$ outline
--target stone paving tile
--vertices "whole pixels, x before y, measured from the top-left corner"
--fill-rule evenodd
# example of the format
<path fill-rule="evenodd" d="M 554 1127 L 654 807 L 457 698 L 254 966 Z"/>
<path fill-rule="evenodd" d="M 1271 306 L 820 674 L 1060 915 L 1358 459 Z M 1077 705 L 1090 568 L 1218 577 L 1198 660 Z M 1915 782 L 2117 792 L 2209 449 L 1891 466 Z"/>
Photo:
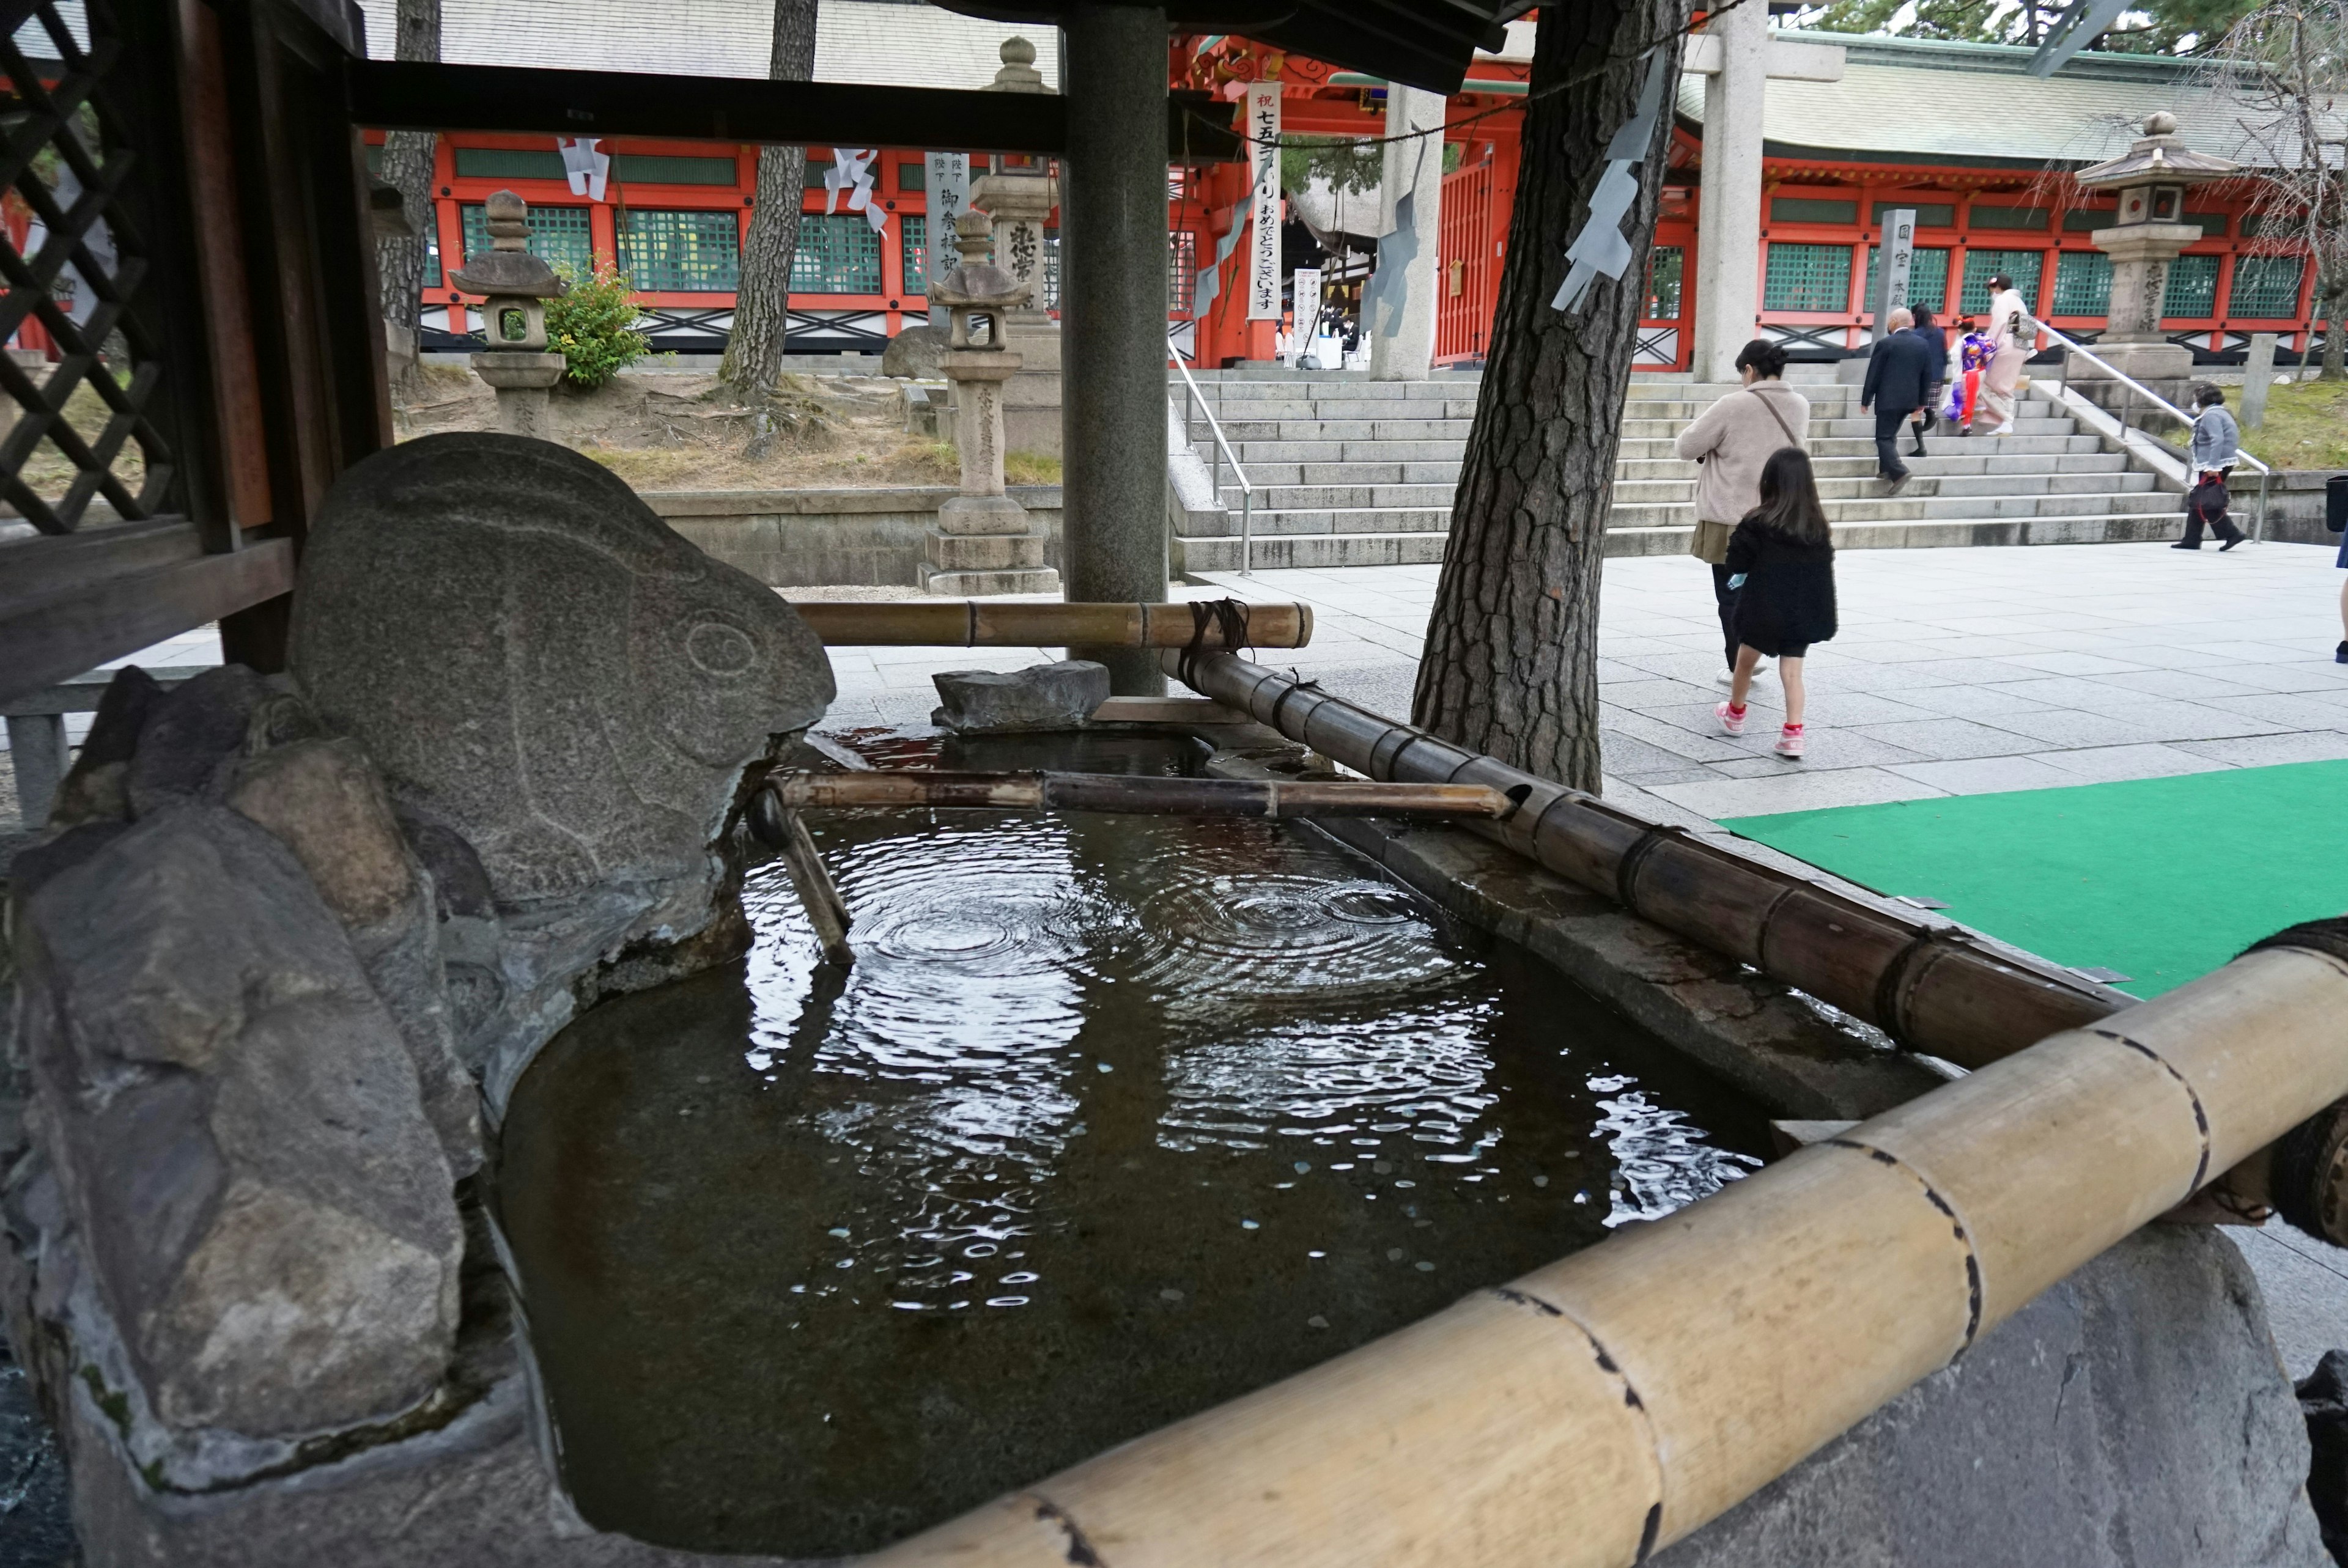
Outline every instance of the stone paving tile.
<path fill-rule="evenodd" d="M 2221 769 L 2227 764 L 2166 744 L 2092 747 L 2037 753 L 2037 759 L 2068 775 L 2074 783 L 2103 783 L 2175 775 Z"/>
<path fill-rule="evenodd" d="M 2223 711 L 2273 722 L 2281 726 L 2295 730 L 2316 730 L 2348 723 L 2348 711 L 2339 704 L 2311 696 L 2290 694 L 2261 694 L 2229 699 L 2223 703 Z"/>
<path fill-rule="evenodd" d="M 2067 786 L 2083 782 L 2036 756 L 2001 756 L 1891 765 L 1887 771 L 1938 788 L 1953 795 Z"/>
<path fill-rule="evenodd" d="M 1977 715 L 1982 723 L 2052 746 L 2068 748 L 2152 743 L 2165 738 L 2159 732 L 2116 716 L 2078 710 L 2043 709 L 2002 713 L 1992 712 Z"/>
<path fill-rule="evenodd" d="M 1806 773 L 1796 764 L 1776 776 L 1657 786 L 1651 793 L 1714 819 L 1933 797 L 1949 792 L 1879 768 L 1851 768 Z"/>
<path fill-rule="evenodd" d="M 2168 741 L 2206 740 L 2283 733 L 2298 727 L 2207 704 L 2155 700 L 2135 706 L 2106 711 Z"/>
<path fill-rule="evenodd" d="M 2071 651 L 2008 653 L 2003 661 L 2052 675 L 2099 676 L 2141 672 L 2149 668 L 2143 663 L 2112 658 L 2108 655 Z"/>
<path fill-rule="evenodd" d="M 1900 748 L 1921 760 L 1952 760 L 2018 754 L 2044 748 L 2037 742 L 2022 734 L 1961 719 L 1931 719 L 1857 727 L 1853 733 Z"/>
<path fill-rule="evenodd" d="M 2013 685 L 1972 686 L 1948 685 L 1900 691 L 1897 702 L 1924 715 L 1975 719 L 1993 723 L 2001 714 L 2061 712 L 2055 704 L 2015 694 Z"/>
<path fill-rule="evenodd" d="M 1641 679 L 1612 682 L 1600 682 L 1599 692 L 1601 701 L 1647 710 L 1668 704 L 1694 702 L 1717 688 L 1680 681 L 1647 677 Z"/>
<path fill-rule="evenodd" d="M 2348 758 L 2348 733 L 2326 731 L 2291 733 L 2177 743 L 2177 749 L 2233 766 L 2261 766 Z"/>
<path fill-rule="evenodd" d="M 1742 754 L 1738 748 L 1713 724 L 1708 733 L 1674 725 L 1650 715 L 1605 707 L 1601 714 L 1601 733 L 1617 733 L 1632 737 L 1690 762 L 1728 761 Z"/>
<path fill-rule="evenodd" d="M 2141 669 L 2132 671 L 2107 674 L 2098 677 L 2101 683 L 2151 696 L 2180 700 L 2225 700 L 2251 694 L 2261 689 L 2235 680 L 2193 671 L 2168 669 Z"/>

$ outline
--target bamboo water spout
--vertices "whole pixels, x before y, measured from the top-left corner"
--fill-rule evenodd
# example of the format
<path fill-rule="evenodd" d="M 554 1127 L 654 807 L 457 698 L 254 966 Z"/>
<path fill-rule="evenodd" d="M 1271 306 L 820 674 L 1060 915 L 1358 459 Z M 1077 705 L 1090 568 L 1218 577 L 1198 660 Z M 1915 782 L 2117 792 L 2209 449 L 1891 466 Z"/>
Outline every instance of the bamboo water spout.
<path fill-rule="evenodd" d="M 1499 820 L 1516 810 L 1519 797 L 1482 785 L 1378 784 L 1346 781 L 1268 781 L 1179 778 L 1042 771 L 988 773 L 912 770 L 882 770 L 835 774 L 793 773 L 770 774 L 760 794 L 786 814 L 807 808 L 907 807 L 1264 817 L 1277 819 L 1328 815 Z M 767 815 L 754 811 L 753 828 L 765 835 Z"/>
<path fill-rule="evenodd" d="M 870 603 L 844 602 L 794 603 L 797 613 L 829 646 L 1050 647 L 1109 646 L 1182 649 L 1198 638 L 1205 648 L 1229 648 L 1220 619 L 1209 616 L 1203 629 L 1190 604 L 947 600 Z M 1243 608 L 1245 642 L 1262 648 L 1299 648 L 1309 644 L 1313 627 L 1312 610 L 1302 604 L 1251 604 Z"/>
<path fill-rule="evenodd" d="M 2130 1004 L 2122 993 L 2002 955 L 1962 931 L 1899 916 L 1498 763 L 1313 689 L 1313 684 L 1225 653 L 1206 653 L 1188 662 L 1193 688 L 1376 780 L 1476 784 L 1529 791 L 1523 806 L 1505 821 L 1478 829 L 1576 883 L 1608 895 L 1643 917 L 1885 1030 L 1905 1046 L 1972 1069 L 1984 1065 L 2062 1029 L 2085 1026 Z"/>
<path fill-rule="evenodd" d="M 2064 1032 L 1729 1185 L 1712 1196 L 1268 1389 L 1150 1434 L 866 1560 L 867 1568 L 1393 1568 L 1453 1562 L 1556 1568 L 1625 1568 L 1708 1522 L 1964 1349 L 2044 1288 L 2348 1091 L 2348 956 L 2283 945 L 2254 953 L 2102 1026 Z"/>

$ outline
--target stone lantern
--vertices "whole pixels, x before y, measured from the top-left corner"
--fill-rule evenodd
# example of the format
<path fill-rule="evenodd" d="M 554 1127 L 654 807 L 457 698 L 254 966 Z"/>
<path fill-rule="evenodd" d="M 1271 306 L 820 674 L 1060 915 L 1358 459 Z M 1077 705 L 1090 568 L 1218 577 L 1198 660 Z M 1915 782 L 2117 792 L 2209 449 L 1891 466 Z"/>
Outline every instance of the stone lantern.
<path fill-rule="evenodd" d="M 2241 166 L 2224 159 L 2194 151 L 2178 141 L 2175 116 L 2161 110 L 2145 118 L 2142 135 L 2123 156 L 2081 170 L 2074 177 L 2083 189 L 2115 191 L 2117 202 L 2115 226 L 2092 232 L 2092 242 L 2113 259 L 2107 328 L 2094 345 L 2096 354 L 2171 403 L 2185 407 L 2193 364 L 2191 350 L 2169 342 L 2159 329 L 2170 261 L 2203 234 L 2199 225 L 2185 220 L 2186 194 L 2192 186 L 2238 176 Z M 2081 363 L 2072 368 L 2069 378 L 2103 403 L 2125 395 L 2093 364 Z"/>
<path fill-rule="evenodd" d="M 928 592 L 953 596 L 1059 591 L 1059 573 L 1045 565 L 1045 533 L 1006 492 L 1004 481 L 1004 388 L 1022 367 L 1022 355 L 1009 349 L 1011 318 L 1033 296 L 1033 283 L 1017 280 L 985 259 L 993 242 L 988 215 L 968 211 L 956 220 L 954 243 L 963 260 L 928 290 L 930 300 L 950 313 L 949 340 L 938 365 L 953 387 L 962 493 L 945 501 L 926 537 L 919 581 Z"/>
<path fill-rule="evenodd" d="M 487 199 L 485 216 L 493 248 L 487 253 L 467 256 L 465 267 L 449 274 L 448 282 L 455 289 L 485 296 L 482 313 L 488 349 L 472 356 L 471 365 L 497 393 L 500 427 L 512 434 L 537 437 L 544 434 L 551 391 L 567 368 L 563 354 L 548 352 L 544 301 L 562 294 L 568 287 L 545 261 L 529 251 L 528 204 L 511 190 L 500 190 Z"/>
<path fill-rule="evenodd" d="M 995 262 L 1015 281 L 1032 286 L 1029 300 L 1009 315 L 1009 348 L 1022 356 L 1024 368 L 1005 391 L 1005 435 L 1013 448 L 1058 456 L 1062 451 L 1062 365 L 1059 324 L 1049 315 L 1044 292 L 1046 227 L 1061 194 L 1049 160 L 1040 155 L 993 154 L 986 172 L 973 181 L 971 200 L 992 219 Z M 1050 92 L 1035 66 L 1036 51 L 1031 41 L 1014 36 L 1000 45 L 1000 69 L 985 91 L 1040 94 Z"/>

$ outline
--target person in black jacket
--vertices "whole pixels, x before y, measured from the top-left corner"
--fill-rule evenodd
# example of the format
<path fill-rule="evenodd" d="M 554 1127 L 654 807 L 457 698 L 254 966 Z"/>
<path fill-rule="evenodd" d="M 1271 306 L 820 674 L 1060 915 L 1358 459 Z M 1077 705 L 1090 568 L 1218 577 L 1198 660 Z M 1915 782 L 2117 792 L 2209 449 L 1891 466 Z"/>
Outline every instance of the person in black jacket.
<path fill-rule="evenodd" d="M 1937 325 L 1932 313 L 1927 306 L 1913 307 L 1914 326 L 1910 330 L 1928 346 L 1934 356 L 1935 369 L 1926 405 L 1911 416 L 1910 428 L 1915 444 L 1908 456 L 1920 457 L 1927 455 L 1923 443 L 1924 433 L 1936 422 L 1941 393 L 1946 382 L 1946 369 L 1949 354 L 1949 344 L 1945 330 Z"/>
<path fill-rule="evenodd" d="M 1785 721 L 1775 752 L 1795 761 L 1804 756 L 1805 657 L 1811 643 L 1830 640 L 1838 630 L 1830 528 L 1818 494 L 1810 458 L 1799 448 L 1785 447 L 1766 459 L 1760 477 L 1761 506 L 1746 515 L 1731 536 L 1726 557 L 1733 588 L 1738 590 L 1735 620 L 1739 645 L 1729 699 L 1715 709 L 1723 731 L 1733 736 L 1743 733 L 1753 672 L 1759 657 L 1776 657 L 1784 694 Z"/>
<path fill-rule="evenodd" d="M 1888 333 L 1872 346 L 1862 390 L 1861 412 L 1873 408 L 1879 475 L 1890 482 L 1890 493 L 1897 494 L 1911 477 L 1900 458 L 1897 444 L 1899 428 L 1914 412 L 1929 405 L 1932 387 L 1942 373 L 1941 364 L 1934 360 L 1930 344 L 1914 334 L 1912 312 L 1903 307 L 1894 310 L 1887 319 Z"/>

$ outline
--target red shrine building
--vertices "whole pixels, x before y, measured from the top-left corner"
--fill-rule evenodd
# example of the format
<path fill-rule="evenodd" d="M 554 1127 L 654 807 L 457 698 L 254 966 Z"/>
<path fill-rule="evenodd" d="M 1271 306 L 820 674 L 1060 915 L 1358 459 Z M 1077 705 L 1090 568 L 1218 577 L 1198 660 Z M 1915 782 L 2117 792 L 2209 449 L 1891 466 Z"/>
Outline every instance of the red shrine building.
<path fill-rule="evenodd" d="M 1842 358 L 1866 341 L 1874 224 L 1887 208 L 1913 208 L 1920 219 L 1910 298 L 1948 317 L 1985 309 L 1987 277 L 2008 272 L 2043 320 L 2083 339 L 2103 327 L 2111 265 L 2088 239 L 2111 215 L 2073 183 L 2069 172 L 2123 150 L 2145 115 L 2168 109 L 2197 149 L 2242 159 L 2241 135 L 2203 105 L 2180 60 L 2083 53 L 2047 80 L 2027 75 L 2028 48 L 1800 33 L 1845 51 L 1839 80 L 1772 80 L 1766 99 L 1758 330 L 1809 359 Z M 582 179 L 552 138 L 458 133 L 438 138 L 433 246 L 423 289 L 425 350 L 464 348 L 479 315 L 446 281 L 456 259 L 486 243 L 482 201 L 509 187 L 530 202 L 537 251 L 577 269 L 610 258 L 632 279 L 655 347 L 691 354 L 722 349 L 738 280 L 738 240 L 755 193 L 757 148 L 611 138 L 591 147 L 609 160 L 600 181 Z M 878 227 L 862 212 L 827 210 L 834 149 L 811 149 L 793 282 L 793 353 L 878 353 L 894 333 L 926 320 L 925 282 L 940 248 L 925 188 L 923 149 L 882 149 L 869 166 Z M 448 0 L 442 54 L 450 61 L 764 75 L 769 11 L 763 0 L 621 0 L 594 13 L 592 36 L 556 0 Z M 1505 49 L 1479 56 L 1448 106 L 1441 206 L 1437 363 L 1471 365 L 1486 349 L 1514 198 L 1534 24 L 1512 23 Z M 2312 270 L 2289 242 L 2258 233 L 2247 192 L 2218 187 L 2195 193 L 2201 238 L 2169 268 L 2164 328 L 2207 363 L 2238 358 L 2251 332 L 2275 332 L 2287 362 L 2305 350 Z M 1169 170 L 1169 338 L 1190 361 L 1210 365 L 1274 356 L 1276 323 L 1247 320 L 1242 230 L 1251 220 L 1245 164 L 1208 164 Z M 975 88 L 993 81 L 1001 42 L 1021 29 L 914 4 L 824 0 L 818 77 Z M 1285 133 L 1344 139 L 1385 133 L 1385 81 L 1210 34 L 1170 41 L 1169 83 L 1237 102 L 1253 82 L 1277 83 Z M 1678 93 L 1662 212 L 1644 280 L 1638 363 L 1657 371 L 1689 367 L 1705 99 L 1701 77 L 1686 76 Z M 1323 267 L 1329 302 L 1355 299 L 1375 254 L 1377 196 L 1313 180 L 1284 202 L 1288 254 Z M 389 53 L 390 0 L 366 0 L 372 54 Z M 1045 86 L 1057 85 L 1056 41 L 1046 29 L 1032 39 Z M 1044 295 L 1056 297 L 1056 241 L 1047 229 Z"/>

